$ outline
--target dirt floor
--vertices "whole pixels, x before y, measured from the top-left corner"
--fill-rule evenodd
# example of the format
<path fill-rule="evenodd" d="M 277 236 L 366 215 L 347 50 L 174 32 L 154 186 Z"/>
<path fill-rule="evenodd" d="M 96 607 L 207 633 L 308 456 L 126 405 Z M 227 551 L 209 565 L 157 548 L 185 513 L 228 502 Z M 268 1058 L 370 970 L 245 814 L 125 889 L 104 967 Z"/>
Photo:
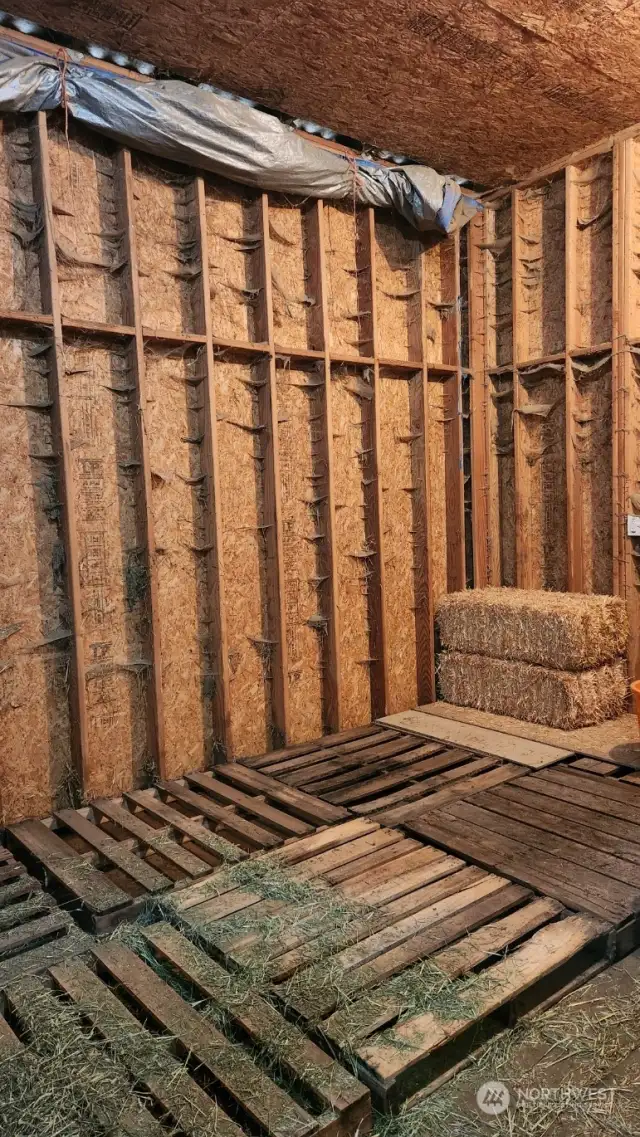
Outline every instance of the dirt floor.
<path fill-rule="evenodd" d="M 374 1131 L 380 1137 L 476 1137 L 493 1134 L 503 1137 L 603 1137 L 614 1134 L 618 1137 L 636 1137 L 640 1132 L 640 952 L 636 952 L 569 995 L 544 1014 L 534 1016 L 494 1039 L 477 1053 L 472 1063 L 438 1091 L 407 1106 L 397 1118 L 380 1119 Z"/>

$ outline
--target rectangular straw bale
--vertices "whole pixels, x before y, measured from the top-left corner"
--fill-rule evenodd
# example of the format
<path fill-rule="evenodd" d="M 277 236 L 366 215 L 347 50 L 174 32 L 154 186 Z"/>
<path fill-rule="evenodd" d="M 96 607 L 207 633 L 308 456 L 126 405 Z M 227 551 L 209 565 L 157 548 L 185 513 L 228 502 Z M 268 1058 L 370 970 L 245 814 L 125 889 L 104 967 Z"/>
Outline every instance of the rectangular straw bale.
<path fill-rule="evenodd" d="M 446 702 L 566 730 L 594 725 L 623 714 L 628 690 L 626 660 L 620 659 L 593 669 L 573 672 L 546 668 L 523 662 L 499 660 L 484 656 L 453 651 L 440 654 L 438 665 L 440 695 Z"/>
<path fill-rule="evenodd" d="M 590 595 L 510 588 L 489 587 L 452 593 L 441 597 L 437 605 L 437 619 L 441 644 L 447 649 L 501 659 L 519 660 L 546 667 L 570 670 L 590 668 L 625 654 L 628 629 L 625 603 L 621 598 L 602 595 Z"/>

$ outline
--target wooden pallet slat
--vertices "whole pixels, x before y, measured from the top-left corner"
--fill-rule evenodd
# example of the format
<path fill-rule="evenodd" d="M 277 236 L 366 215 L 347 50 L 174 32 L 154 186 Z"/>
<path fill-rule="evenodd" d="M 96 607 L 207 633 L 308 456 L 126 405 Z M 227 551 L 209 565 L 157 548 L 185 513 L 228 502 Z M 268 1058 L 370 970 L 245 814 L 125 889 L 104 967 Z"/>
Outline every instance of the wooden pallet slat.
<path fill-rule="evenodd" d="M 40 882 L 26 873 L 24 866 L 15 860 L 9 848 L 0 845 L 0 862 L 6 875 L 4 883 L 0 884 L 0 988 L 22 976 L 39 972 L 55 961 L 84 950 L 89 944 L 89 937 L 77 927 L 69 913 L 59 907 L 53 897 L 44 892 Z"/>
<path fill-rule="evenodd" d="M 247 756 L 240 759 L 240 763 L 250 768 L 263 769 L 281 761 L 313 753 L 315 750 L 328 748 L 361 738 L 363 739 L 382 732 L 383 728 L 374 723 L 369 725 L 356 727 L 333 733 L 311 741 L 271 751 L 265 754 Z"/>
<path fill-rule="evenodd" d="M 37 947 L 43 942 L 65 933 L 68 926 L 68 918 L 65 913 L 53 911 L 35 919 L 31 919 L 26 923 L 5 931 L 0 940 L 0 960 L 19 954 L 28 948 Z"/>
<path fill-rule="evenodd" d="M 379 830 L 380 834 L 385 836 L 392 834 L 395 839 L 390 848 L 387 842 L 382 848 L 378 848 L 367 854 L 358 858 L 357 868 L 362 873 L 379 866 L 385 866 L 390 859 L 415 851 L 421 847 L 420 843 L 410 838 L 403 838 L 398 831 L 388 830 Z M 329 884 L 338 884 L 352 875 L 352 866 L 348 864 L 333 868 L 324 875 Z"/>
<path fill-rule="evenodd" d="M 276 850 L 292 839 L 302 842 L 296 855 L 301 859 L 344 843 L 354 835 L 353 822 L 343 837 L 339 833 L 324 837 L 315 831 L 331 821 L 350 817 L 347 811 L 248 770 L 236 778 L 233 770 L 221 765 L 211 772 L 195 772 L 175 781 L 160 781 L 151 789 L 126 791 L 117 799 L 100 798 L 82 809 L 58 809 L 48 821 L 19 822 L 9 829 L 8 838 L 41 880 L 51 880 L 67 901 L 72 900 L 79 919 L 93 931 L 106 931 L 116 923 L 137 913 L 146 898 L 168 893 L 176 884 L 182 885 L 211 875 L 217 868 L 243 860 L 250 852 Z M 15 882 L 26 869 L 8 853 L 9 861 L 0 854 L 0 909 L 3 903 L 1 885 Z M 361 835 L 375 831 L 377 825 L 365 822 L 357 832 Z"/>
<path fill-rule="evenodd" d="M 371 966 L 376 968 L 375 980 L 382 982 L 426 956 L 450 979 L 465 973 L 562 912 L 562 907 L 558 902 L 540 898 L 532 898 L 528 891 L 516 885 L 509 885 L 478 901 L 375 960 Z M 402 996 L 393 993 L 393 987 L 377 989 L 375 1006 L 367 1006 L 366 995 L 356 1002 L 333 1012 L 323 1026 L 323 1033 L 337 1045 L 349 1045 L 365 1039 L 399 1017 L 405 1008 Z M 527 900 L 523 907 L 515 907 Z M 505 916 L 512 908 L 517 910 Z M 464 936 L 455 942 L 458 935 Z"/>
<path fill-rule="evenodd" d="M 320 746 L 301 754 L 297 752 L 269 766 L 267 780 L 261 770 L 249 769 L 242 763 L 220 770 L 220 776 L 263 793 L 273 792 L 273 784 L 280 786 L 282 795 L 295 790 L 336 808 L 342 807 L 361 816 L 372 816 L 389 825 L 399 824 L 422 813 L 426 801 L 435 808 L 451 800 L 467 797 L 520 775 L 522 767 L 485 751 L 479 754 L 472 748 L 458 747 L 436 739 L 425 741 L 424 734 L 416 730 L 402 731 L 397 723 L 396 729 L 369 737 L 361 737 L 329 747 Z M 501 748 L 503 754 L 509 753 L 506 737 Z M 328 823 L 332 818 L 325 814 L 323 820 Z"/>
<path fill-rule="evenodd" d="M 629 830 L 634 831 L 636 842 L 624 839 L 620 834 L 625 824 L 613 821 L 614 834 L 602 828 L 602 816 L 596 812 L 553 800 L 529 791 L 516 784 L 496 788 L 491 795 L 478 797 L 476 803 L 517 822 L 529 823 L 539 829 L 565 837 L 580 844 L 588 833 L 589 848 L 616 856 L 632 864 L 640 864 L 640 826 L 629 826 Z M 554 805 L 559 808 L 551 809 Z"/>
<path fill-rule="evenodd" d="M 548 924 L 537 932 L 511 955 L 486 969 L 485 976 L 486 991 L 472 1016 L 444 1020 L 429 1011 L 390 1029 L 383 1039 L 368 1042 L 356 1051 L 362 1066 L 376 1082 L 380 1098 L 388 1108 L 399 1101 L 422 1083 L 429 1070 L 438 1068 L 434 1057 L 444 1046 L 502 1007 L 515 1001 L 527 988 L 543 980 L 608 933 L 608 925 L 583 914 L 574 914 L 561 921 Z"/>
<path fill-rule="evenodd" d="M 348 816 L 346 810 L 329 804 L 291 787 L 282 785 L 272 778 L 235 763 L 215 768 L 217 776 L 242 789 L 247 788 L 263 795 L 270 801 L 287 807 L 292 813 L 315 825 L 328 824 L 343 820 Z"/>
<path fill-rule="evenodd" d="M 325 829 L 311 835 L 285 845 L 274 854 L 266 853 L 264 857 L 275 855 L 281 865 L 290 865 L 301 864 L 318 854 L 347 845 L 350 841 L 375 833 L 379 828 L 378 824 L 364 819 L 353 819 L 340 825 Z M 209 899 L 232 889 L 233 885 L 220 879 L 220 874 L 213 874 L 202 881 L 197 882 L 178 892 L 172 897 L 172 904 L 179 912 L 183 913 Z"/>
<path fill-rule="evenodd" d="M 250 848 L 273 847 L 279 843 L 279 839 L 267 829 L 240 816 L 230 808 L 218 805 L 210 798 L 194 792 L 181 781 L 158 782 L 160 792 L 179 804 L 192 808 L 196 814 L 201 815 L 221 826 L 242 842 L 248 842 Z"/>
<path fill-rule="evenodd" d="M 17 874 L 15 879 L 0 885 L 0 912 L 8 905 L 13 905 L 18 902 L 27 900 L 42 891 L 42 884 L 24 871 L 24 866 L 20 865 L 21 872 Z M 11 854 L 9 860 L 13 860 Z"/>
<path fill-rule="evenodd" d="M 518 783 L 550 797 L 589 808 L 599 813 L 634 823 L 638 821 L 638 808 L 637 799 L 618 800 L 600 791 L 600 782 L 604 790 L 605 779 L 599 777 L 597 787 L 590 782 L 584 781 L 576 775 L 567 782 L 565 779 L 566 771 L 562 770 L 560 777 L 536 777 L 535 781 L 527 779 L 518 779 Z"/>
<path fill-rule="evenodd" d="M 251 1137 L 258 1129 L 267 1137 L 366 1137 L 372 1126 L 370 1093 L 342 1064 L 306 1036 L 301 1028 L 286 1020 L 272 1002 L 256 991 L 247 999 L 246 986 L 171 925 L 162 921 L 144 929 L 144 957 L 115 941 L 95 944 L 85 957 L 51 962 L 44 975 L 13 980 L 5 990 L 0 1017 L 0 1058 L 21 1057 L 33 1067 L 38 1092 L 45 1101 L 54 1089 L 65 1092 L 58 1080 L 66 1075 L 73 1086 L 78 1129 L 99 1132 L 106 1126 L 127 1137 L 159 1137 L 170 1130 L 192 1137 Z M 17 1084 L 24 1094 L 20 1068 L 16 1067 Z"/>
<path fill-rule="evenodd" d="M 89 905 L 92 910 L 102 916 L 128 904 L 130 898 L 122 889 L 115 885 L 88 861 L 86 856 L 80 856 L 43 824 L 38 821 L 24 821 L 8 828 L 9 839 L 32 864 L 34 872 L 42 876 L 47 876 Z"/>
<path fill-rule="evenodd" d="M 367 774 L 379 768 L 391 768 L 398 762 L 410 761 L 412 756 L 418 757 L 432 753 L 441 748 L 437 743 L 427 743 L 421 746 L 417 739 L 404 736 L 382 744 L 378 744 L 356 753 L 346 747 L 341 748 L 340 752 L 324 761 L 293 773 L 274 774 L 290 785 L 297 786 L 311 793 L 321 794 L 324 790 L 333 788 L 334 778 L 342 778 L 352 780 L 362 768 L 366 766 Z M 336 787 L 342 783 L 337 781 Z"/>
<path fill-rule="evenodd" d="M 490 832 L 484 827 L 458 817 L 444 809 L 409 823 L 411 831 L 446 848 L 468 857 L 492 871 L 501 871 L 518 881 L 536 888 L 560 900 L 570 908 L 587 910 L 617 926 L 632 916 L 637 921 L 637 913 L 640 908 L 640 898 L 637 891 L 600 873 L 534 848 L 513 836 L 507 837 Z"/>
<path fill-rule="evenodd" d="M 494 760 L 485 758 L 476 758 L 467 751 L 450 751 L 445 754 L 416 763 L 398 772 L 383 775 L 365 782 L 358 787 L 340 793 L 339 800 L 353 808 L 358 804 L 360 809 L 370 808 L 375 813 L 398 802 L 411 800 L 417 796 L 425 795 L 441 785 L 453 780 L 466 777 L 495 767 Z M 394 790 L 395 785 L 406 783 L 401 789 Z M 366 805 L 362 804 L 363 799 L 373 799 Z M 331 793 L 330 800 L 336 799 L 339 795 Z M 429 776 L 422 781 L 422 775 Z"/>
<path fill-rule="evenodd" d="M 308 847 L 321 836 L 354 825 L 350 822 L 283 846 L 289 862 L 276 862 L 293 880 L 319 885 L 319 897 L 334 889 L 331 905 L 315 914 L 313 904 L 298 917 L 295 903 L 272 899 L 257 886 L 234 885 L 223 874 L 191 887 L 187 907 L 181 908 L 180 893 L 175 899 L 178 912 L 199 945 L 196 964 L 191 949 L 180 942 L 181 963 L 171 945 L 180 934 L 163 928 L 153 949 L 208 994 L 221 1000 L 229 985 L 216 989 L 223 973 L 248 974 L 259 957 L 262 982 L 269 981 L 270 1002 L 283 1009 L 287 1019 L 318 1036 L 341 1061 L 352 1064 L 382 1110 L 396 1109 L 407 1097 L 451 1072 L 486 1031 L 487 1038 L 505 1025 L 506 1018 L 552 1000 L 581 977 L 607 965 L 615 945 L 614 916 L 623 916 L 620 884 L 610 877 L 611 893 L 602 913 L 567 910 L 567 897 L 543 891 L 549 867 L 543 862 L 532 881 L 513 880 L 513 861 L 503 867 L 473 864 L 443 847 L 441 830 L 436 837 L 439 848 L 380 825 L 329 847 Z M 428 1009 L 427 993 L 423 1010 L 410 993 L 414 973 L 418 991 L 460 982 L 452 996 L 461 1000 L 454 1030 Z M 206 990 L 195 968 L 209 969 L 208 950 L 216 957 L 212 985 Z M 426 1025 L 428 1042 L 422 1047 L 413 1020 Z M 465 822 L 461 832 L 473 831 L 467 843 L 473 847 L 479 825 Z M 397 1065 L 387 1074 L 384 1064 L 394 1048 L 398 1051 Z M 488 862 L 494 835 L 486 835 L 483 859 Z M 521 843 L 530 863 L 536 864 L 535 851 Z M 296 856 L 296 845 L 306 846 L 307 857 Z M 242 1013 L 252 1015 L 255 1005 L 244 1003 Z M 267 853 L 260 858 L 267 863 L 279 854 Z M 153 946 L 156 935 L 153 929 L 147 934 Z"/>
<path fill-rule="evenodd" d="M 636 867 L 628 864 L 621 858 L 598 850 L 584 843 L 584 838 L 579 842 L 551 832 L 513 817 L 506 817 L 499 812 L 483 807 L 481 798 L 473 801 L 453 803 L 448 810 L 448 815 L 477 825 L 493 833 L 509 837 L 513 832 L 513 820 L 517 821 L 518 839 L 533 849 L 547 852 L 579 867 L 580 871 L 585 868 L 612 879 L 614 889 L 619 883 L 635 888 L 639 882 L 639 875 Z M 637 898 L 640 904 L 640 892 Z"/>
<path fill-rule="evenodd" d="M 299 836 L 310 832 L 312 827 L 296 818 L 267 804 L 259 797 L 249 795 L 223 783 L 212 773 L 208 771 L 203 773 L 197 772 L 185 775 L 185 779 L 189 786 L 205 793 L 227 805 L 231 805 L 269 824 L 286 836 Z"/>
<path fill-rule="evenodd" d="M 228 981 L 228 973 L 201 949 L 194 946 L 170 925 L 165 923 L 151 926 L 144 931 L 145 937 L 161 958 L 172 964 L 186 980 L 195 984 L 203 995 L 213 1000 L 219 1008 L 232 1015 L 233 1019 L 265 1052 L 276 1055 L 281 1066 L 316 1098 L 323 1109 L 331 1110 L 339 1119 L 338 1134 L 350 1132 L 369 1120 L 370 1109 L 367 1091 L 333 1059 L 306 1037 L 299 1028 L 282 1017 L 273 1005 L 257 994 L 249 1002 L 243 994 L 234 996 Z"/>
<path fill-rule="evenodd" d="M 346 944 L 332 959 L 332 968 L 338 968 L 336 981 L 323 983 L 324 961 L 320 960 L 288 982 L 286 998 L 288 1005 L 298 1014 L 312 1022 L 333 1012 L 338 1001 L 347 995 L 352 996 L 376 981 L 376 968 L 368 965 L 401 946 L 448 916 L 501 889 L 504 883 L 501 879 L 472 869 L 463 870 L 455 876 L 464 878 L 456 880 L 452 877 L 444 883 L 444 887 L 439 883 L 428 890 L 422 889 L 412 901 L 413 911 L 397 921 L 378 928 L 369 936 L 360 939 L 353 945 Z"/>
<path fill-rule="evenodd" d="M 100 798 L 92 807 L 97 814 L 111 821 L 123 832 L 130 835 L 145 847 L 153 851 L 177 873 L 179 878 L 189 878 L 203 875 L 208 871 L 209 865 L 200 859 L 170 836 L 171 829 L 176 827 L 171 823 L 161 829 L 154 828 L 146 823 L 136 814 L 127 809 L 119 803 Z M 137 803 L 136 791 L 131 796 L 133 803 Z M 188 818 L 183 819 L 188 826 Z M 129 795 L 124 796 L 128 801 Z"/>
<path fill-rule="evenodd" d="M 126 847 L 107 834 L 77 811 L 72 809 L 63 809 L 55 812 L 55 818 L 74 832 L 108 861 L 123 871 L 129 877 L 152 894 L 161 892 L 169 888 L 171 882 L 151 865 L 139 858 Z"/>
<path fill-rule="evenodd" d="M 446 782 L 453 782 L 443 788 L 436 788 L 423 800 L 403 802 L 390 808 L 384 808 L 378 817 L 386 824 L 405 824 L 414 817 L 420 816 L 425 809 L 435 809 L 450 801 L 460 798 L 467 798 L 492 786 L 507 782 L 518 776 L 520 768 L 507 763 L 497 765 L 493 763 L 486 769 L 486 759 L 475 759 L 469 763 L 468 776 L 460 777 L 460 767 L 436 776 L 435 781 L 440 780 L 439 784 Z M 355 806 L 354 812 L 364 812 L 366 807 Z"/>
<path fill-rule="evenodd" d="M 156 790 L 151 789 L 125 792 L 124 797 L 129 806 L 162 822 L 166 827 L 187 838 L 197 846 L 207 852 L 230 861 L 241 859 L 245 854 L 243 850 L 215 834 L 202 823 L 175 810 L 160 798 Z M 181 855 L 187 853 L 178 842 Z M 189 870 L 190 876 L 202 874 Z M 162 850 L 166 850 L 166 844 L 162 843 Z M 139 821 L 139 814 L 134 815 Z"/>
<path fill-rule="evenodd" d="M 163 1047 L 150 1036 L 138 1020 L 85 964 L 76 959 L 51 968 L 52 977 L 61 990 L 72 999 L 82 1015 L 102 1037 L 108 1039 L 111 1050 L 133 1078 L 145 1088 L 175 1120 L 178 1125 L 196 1133 L 213 1124 L 220 1137 L 241 1137 L 242 1130 L 199 1085 L 170 1051 L 170 1043 Z"/>
<path fill-rule="evenodd" d="M 381 719 L 381 724 L 394 728 L 411 732 L 457 746 L 466 747 L 474 751 L 534 768 L 541 768 L 572 756 L 572 751 L 504 734 L 498 731 L 473 726 L 450 719 L 445 720 L 436 714 L 426 713 L 422 710 L 411 710 Z"/>
<path fill-rule="evenodd" d="M 585 826 L 590 829 L 590 841 L 610 838 L 614 850 L 618 850 L 626 859 L 636 860 L 638 847 L 640 843 L 640 825 L 624 821 L 618 818 L 555 796 L 547 796 L 539 792 L 539 786 L 527 787 L 520 779 L 513 784 L 499 787 L 494 792 L 493 799 L 499 801 L 503 798 L 528 806 L 537 814 L 542 814 L 546 821 L 549 816 L 557 815 L 563 832 L 570 833 L 570 828 L 575 822 L 581 826 L 581 833 L 585 832 Z"/>
<path fill-rule="evenodd" d="M 30 1033 L 36 1054 L 45 1058 L 55 1052 L 58 1022 L 66 1042 L 65 1063 L 69 1078 L 74 1080 L 83 1096 L 84 1108 L 99 1131 L 106 1117 L 110 1115 L 112 1125 L 117 1119 L 118 1131 L 130 1137 L 161 1137 L 165 1130 L 147 1109 L 140 1098 L 132 1092 L 129 1081 L 120 1065 L 93 1047 L 82 1029 L 80 1018 L 74 1023 L 42 979 L 34 977 L 27 977 L 18 981 L 6 990 L 5 995 L 13 1013 Z M 108 1111 L 100 1089 L 106 1077 L 110 1083 L 110 1107 Z"/>
<path fill-rule="evenodd" d="M 323 779 L 318 788 L 325 793 L 342 790 L 344 786 L 347 793 L 355 792 L 352 787 L 363 778 L 373 778 L 378 775 L 407 780 L 417 775 L 416 767 L 423 758 L 433 759 L 437 770 L 439 760 L 445 764 L 455 764 L 456 757 L 463 753 L 448 751 L 445 756 L 441 753 L 442 749 L 438 744 L 425 744 L 427 745 L 404 750 L 390 759 L 386 758 L 373 760 L 366 763 L 366 771 L 360 764 L 349 769 L 347 764 L 346 772 Z M 424 772 L 429 772 L 435 766 L 431 763 L 425 767 Z"/>
<path fill-rule="evenodd" d="M 14 881 L 25 873 L 24 866 L 18 862 L 12 859 L 10 863 L 3 864 L 0 868 L 0 884 L 4 885 L 10 882 Z"/>
<path fill-rule="evenodd" d="M 96 959 L 160 1026 L 171 1034 L 183 1052 L 192 1055 L 213 1078 L 220 1085 L 238 1101 L 256 1124 L 260 1125 L 272 1137 L 303 1137 L 314 1132 L 317 1128 L 312 1118 L 256 1065 L 239 1045 L 229 1042 L 221 1032 L 203 1018 L 136 956 L 120 944 L 96 946 L 93 950 Z"/>

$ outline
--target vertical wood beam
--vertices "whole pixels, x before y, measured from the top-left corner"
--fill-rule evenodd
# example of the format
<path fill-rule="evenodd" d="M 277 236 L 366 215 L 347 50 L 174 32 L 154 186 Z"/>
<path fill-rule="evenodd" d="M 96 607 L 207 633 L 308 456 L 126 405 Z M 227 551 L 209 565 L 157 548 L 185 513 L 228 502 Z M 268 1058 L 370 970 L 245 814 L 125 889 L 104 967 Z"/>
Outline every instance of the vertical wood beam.
<path fill-rule="evenodd" d="M 576 443 L 576 419 L 579 397 L 573 373 L 571 351 L 580 346 L 578 329 L 576 249 L 578 210 L 577 200 L 576 169 L 570 165 L 565 169 L 565 314 L 566 318 L 565 341 L 565 427 L 567 510 L 568 574 L 568 590 L 574 592 L 584 591 L 583 526 L 581 499 L 581 472 L 578 449 Z"/>
<path fill-rule="evenodd" d="M 529 497 L 529 480 L 524 448 L 524 427 L 518 411 L 523 402 L 519 371 L 520 321 L 521 294 L 520 251 L 520 190 L 514 188 L 511 197 L 512 241 L 512 328 L 514 456 L 516 539 L 516 585 L 524 589 L 532 589 L 541 586 L 534 579 L 532 556 L 532 543 L 540 538 L 532 530 Z"/>
<path fill-rule="evenodd" d="M 215 759 L 229 759 L 233 754 L 230 705 L 230 685 L 228 639 L 224 598 L 223 537 L 221 507 L 221 497 L 217 427 L 214 354 L 213 350 L 205 187 L 203 177 L 197 177 L 195 182 L 198 238 L 200 247 L 201 281 L 199 301 L 200 329 L 207 337 L 204 353 L 203 406 L 204 415 L 203 464 L 207 476 L 208 498 L 206 513 L 206 543 L 209 548 L 208 565 L 209 610 L 211 622 L 212 660 L 215 670 L 214 709 Z"/>
<path fill-rule="evenodd" d="M 263 340 L 268 344 L 269 355 L 265 366 L 266 382 L 259 390 L 261 420 L 265 428 L 261 435 L 263 442 L 264 518 L 267 559 L 266 584 L 269 635 L 273 642 L 272 663 L 272 744 L 275 749 L 287 744 L 289 733 L 289 697 L 288 668 L 284 590 L 284 569 L 281 490 L 278 431 L 277 384 L 275 352 L 268 194 L 262 193 L 261 200 L 262 273 L 261 306 Z"/>
<path fill-rule="evenodd" d="M 484 260 L 486 255 L 481 247 L 486 243 L 486 210 L 482 210 L 470 222 L 468 228 L 468 276 L 470 395 L 471 433 L 472 507 L 474 584 L 477 589 L 490 583 L 490 556 L 488 503 L 489 493 L 489 450 L 488 377 L 486 365 L 485 314 L 485 283 Z"/>
<path fill-rule="evenodd" d="M 497 586 L 502 585 L 502 525 L 500 505 L 499 464 L 496 446 L 497 428 L 497 409 L 491 397 L 493 383 L 488 368 L 496 362 L 495 346 L 490 352 L 490 345 L 495 345 L 497 312 L 496 293 L 496 258 L 489 254 L 484 261 L 484 343 L 487 372 L 486 383 L 486 434 L 488 481 L 487 519 L 488 531 L 488 583 Z M 492 244 L 496 238 L 496 207 L 485 207 L 484 215 L 483 243 Z M 515 384 L 515 370 L 511 375 L 512 389 Z"/>
<path fill-rule="evenodd" d="M 162 673 L 161 635 L 159 613 L 157 559 L 153 517 L 152 484 L 147 417 L 146 413 L 147 403 L 146 370 L 139 283 L 138 260 L 135 227 L 135 212 L 131 153 L 124 149 L 119 152 L 118 163 L 121 190 L 119 205 L 126 255 L 129 266 L 126 295 L 126 319 L 135 329 L 135 337 L 131 351 L 133 375 L 136 386 L 138 410 L 138 440 L 141 464 L 141 506 L 144 514 L 142 537 L 144 542 L 149 595 L 150 650 L 152 662 L 149 706 L 149 728 L 155 765 L 161 778 L 166 776 L 166 765 Z"/>
<path fill-rule="evenodd" d="M 364 496 L 368 501 L 369 522 L 375 551 L 372 561 L 373 570 L 369 588 L 369 611 L 371 654 L 373 661 L 371 672 L 371 692 L 373 718 L 387 714 L 389 693 L 385 593 L 385 577 L 383 523 L 383 501 L 381 471 L 380 404 L 380 383 L 379 350 L 377 324 L 376 263 L 375 212 L 370 206 L 366 213 L 364 258 L 370 281 L 370 324 L 374 362 L 373 369 L 373 395 L 369 412 L 365 408 L 364 413 L 369 415 L 372 482 Z"/>
<path fill-rule="evenodd" d="M 444 416 L 446 423 L 444 430 L 444 464 L 446 468 L 447 505 L 447 579 L 449 593 L 466 588 L 465 525 L 465 488 L 463 420 L 463 373 L 460 352 L 462 345 L 462 314 L 460 308 L 460 234 L 456 233 L 454 239 L 454 278 L 451 282 L 452 300 L 455 305 L 455 352 L 456 374 L 444 382 Z"/>
<path fill-rule="evenodd" d="M 613 523 L 614 592 L 626 599 L 631 633 L 628 646 L 629 672 L 632 679 L 640 679 L 640 579 L 637 566 L 639 560 L 632 554 L 640 552 L 640 544 L 626 535 L 626 515 L 640 511 L 632 506 L 631 495 L 637 493 L 637 431 L 639 424 L 634 422 L 638 398 L 633 397 L 638 382 L 629 344 L 629 337 L 632 327 L 631 315 L 630 284 L 634 270 L 633 248 L 637 239 L 634 226 L 634 143 L 631 138 L 614 143 L 613 168 L 613 363 L 612 384 L 613 480 Z"/>
<path fill-rule="evenodd" d="M 324 608 L 322 614 L 327 620 L 324 668 L 324 710 L 325 728 L 330 734 L 342 730 L 342 715 L 340 673 L 339 587 L 337 567 L 337 546 L 335 528 L 335 498 L 333 460 L 333 428 L 328 295 L 326 273 L 326 241 L 324 205 L 320 198 L 312 204 L 312 285 L 311 292 L 315 297 L 318 314 L 318 347 L 325 353 L 322 362 L 324 384 L 322 392 L 322 424 L 319 448 L 324 475 L 323 486 L 325 499 L 322 511 L 324 526 L 321 575 L 326 578 L 322 592 Z"/>
<path fill-rule="evenodd" d="M 40 277 L 43 302 L 53 316 L 53 343 L 50 355 L 51 362 L 50 383 L 52 402 L 52 422 L 59 453 L 60 486 L 63 506 L 62 517 L 69 600 L 72 625 L 70 689 L 70 708 L 72 757 L 81 788 L 88 785 L 90 770 L 89 739 L 84 632 L 80 580 L 80 555 L 76 522 L 76 499 L 73 478 L 69 412 L 70 393 L 67 386 L 59 289 L 58 282 L 46 112 L 38 112 L 32 136 L 34 145 L 34 172 L 43 226 L 42 251 L 40 259 Z"/>
<path fill-rule="evenodd" d="M 435 673 L 435 622 L 433 587 L 429 470 L 428 456 L 429 444 L 429 397 L 428 348 L 426 315 L 428 299 L 426 265 L 427 249 L 423 247 L 419 261 L 420 308 L 419 323 L 421 369 L 412 382 L 413 387 L 411 432 L 417 436 L 413 449 L 413 483 L 416 488 L 416 518 L 414 536 L 414 546 L 416 610 L 416 651 L 418 704 L 430 703 L 436 700 Z"/>

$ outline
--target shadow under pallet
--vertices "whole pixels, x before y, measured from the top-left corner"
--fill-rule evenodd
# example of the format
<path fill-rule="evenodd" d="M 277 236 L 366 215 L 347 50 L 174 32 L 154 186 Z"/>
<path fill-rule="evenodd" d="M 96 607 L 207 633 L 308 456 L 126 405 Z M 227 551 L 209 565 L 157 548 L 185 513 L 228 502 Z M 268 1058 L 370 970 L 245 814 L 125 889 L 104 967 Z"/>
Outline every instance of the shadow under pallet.
<path fill-rule="evenodd" d="M 358 1074 L 380 1109 L 391 1112 L 409 1097 L 449 1075 L 483 1041 L 532 1008 L 547 1003 L 608 964 L 611 953 L 611 924 L 590 914 L 570 912 L 560 902 L 369 819 L 356 818 L 292 842 L 174 893 L 170 901 L 178 921 L 225 968 L 260 984 L 285 1014 Z"/>

